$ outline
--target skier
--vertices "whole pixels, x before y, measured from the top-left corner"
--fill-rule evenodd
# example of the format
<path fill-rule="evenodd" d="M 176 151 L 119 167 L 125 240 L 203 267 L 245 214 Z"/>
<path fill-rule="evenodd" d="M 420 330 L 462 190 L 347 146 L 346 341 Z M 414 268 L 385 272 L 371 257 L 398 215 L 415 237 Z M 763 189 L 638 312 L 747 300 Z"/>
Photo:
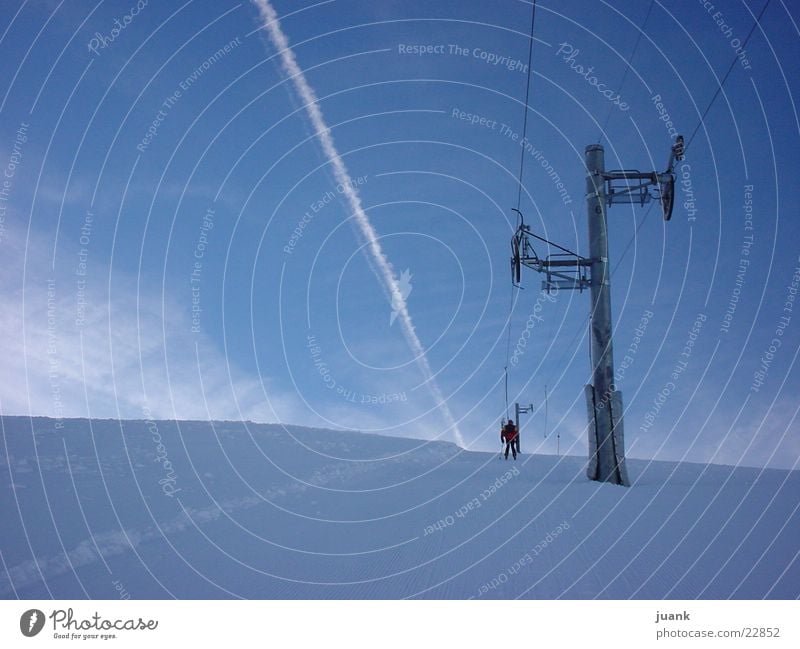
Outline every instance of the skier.
<path fill-rule="evenodd" d="M 517 448 L 518 432 L 514 423 L 513 420 L 509 419 L 507 424 L 501 429 L 501 441 L 506 443 L 504 455 L 507 461 L 510 448 L 514 460 L 516 460 L 517 454 Z"/>

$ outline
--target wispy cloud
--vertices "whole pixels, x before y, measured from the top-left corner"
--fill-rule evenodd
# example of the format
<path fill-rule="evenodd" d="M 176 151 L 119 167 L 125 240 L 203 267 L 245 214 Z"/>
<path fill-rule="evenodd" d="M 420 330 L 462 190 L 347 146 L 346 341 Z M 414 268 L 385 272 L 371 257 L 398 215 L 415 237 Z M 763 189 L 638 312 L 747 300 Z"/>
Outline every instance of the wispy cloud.
<path fill-rule="evenodd" d="M 52 271 L 51 244 L 33 232 L 28 240 L 20 228 L 10 228 L 2 245 L 5 269 L 0 276 L 0 293 L 5 301 L 0 320 L 4 334 L 0 339 L 0 355 L 5 359 L 0 369 L 0 411 L 5 414 L 48 415 L 54 417 L 107 417 L 142 418 L 146 408 L 151 417 L 177 419 L 249 419 L 268 422 L 290 414 L 295 422 L 304 414 L 295 395 L 278 390 L 267 377 L 255 377 L 232 364 L 215 342 L 203 333 L 190 335 L 191 324 L 188 307 L 173 296 L 143 288 L 138 295 L 136 277 L 116 269 L 109 279 L 109 270 L 94 259 L 84 288 L 81 324 L 76 323 L 79 313 L 78 277 L 74 268 L 60 264 Z M 77 259 L 77 251 L 62 242 L 59 258 Z"/>

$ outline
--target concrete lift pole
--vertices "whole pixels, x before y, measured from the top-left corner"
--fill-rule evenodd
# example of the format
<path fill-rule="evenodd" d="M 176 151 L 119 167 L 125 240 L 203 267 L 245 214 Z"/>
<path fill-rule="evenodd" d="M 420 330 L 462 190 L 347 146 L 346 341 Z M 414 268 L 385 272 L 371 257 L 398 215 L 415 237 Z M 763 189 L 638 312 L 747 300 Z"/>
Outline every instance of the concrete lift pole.
<path fill-rule="evenodd" d="M 589 248 L 591 265 L 590 294 L 592 384 L 585 387 L 589 419 L 589 461 L 587 472 L 589 479 L 623 485 L 628 483 L 624 460 L 624 439 L 622 429 L 622 394 L 614 390 L 614 378 L 610 284 L 610 273 L 608 259 L 608 237 L 605 188 L 605 173 L 604 150 L 600 144 L 593 144 L 586 147 L 585 153 L 586 171 L 586 196 Z"/>
<path fill-rule="evenodd" d="M 616 203 L 644 205 L 652 200 L 660 201 L 664 220 L 670 220 L 674 201 L 674 161 L 684 159 L 684 138 L 678 135 L 671 149 L 666 172 L 642 172 L 636 169 L 605 171 L 604 148 L 599 143 L 587 146 L 585 152 L 587 217 L 590 257 L 585 257 L 538 235 L 525 222 L 521 211 L 517 209 L 519 224 L 511 242 L 512 250 L 511 266 L 513 284 L 520 286 L 522 266 L 546 275 L 541 290 L 589 290 L 591 296 L 590 317 L 592 384 L 584 387 L 588 414 L 589 459 L 586 474 L 593 480 L 628 486 L 629 481 L 625 464 L 622 394 L 615 389 L 614 378 L 607 216 L 608 207 Z M 546 244 L 550 254 L 541 258 L 533 247 L 534 240 Z"/>

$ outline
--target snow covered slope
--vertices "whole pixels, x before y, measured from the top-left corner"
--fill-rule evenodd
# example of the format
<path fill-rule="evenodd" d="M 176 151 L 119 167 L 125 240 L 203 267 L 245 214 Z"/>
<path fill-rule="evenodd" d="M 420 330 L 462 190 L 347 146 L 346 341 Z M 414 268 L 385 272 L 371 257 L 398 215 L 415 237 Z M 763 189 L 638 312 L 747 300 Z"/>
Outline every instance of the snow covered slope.
<path fill-rule="evenodd" d="M 156 422 L 2 417 L 0 503 L 2 507 L 0 595 L 5 598 L 227 598 L 796 598 L 800 593 L 800 472 L 632 461 L 628 465 L 634 485 L 629 489 L 586 481 L 583 458 L 523 455 L 515 464 L 494 454 L 466 452 L 451 444 L 362 434 L 235 422 Z"/>

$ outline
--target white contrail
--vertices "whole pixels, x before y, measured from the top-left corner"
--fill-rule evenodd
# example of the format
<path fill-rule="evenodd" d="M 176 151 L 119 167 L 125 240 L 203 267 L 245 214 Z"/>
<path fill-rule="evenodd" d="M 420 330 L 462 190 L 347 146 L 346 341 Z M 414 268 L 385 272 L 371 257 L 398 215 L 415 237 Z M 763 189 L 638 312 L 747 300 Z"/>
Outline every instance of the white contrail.
<path fill-rule="evenodd" d="M 297 62 L 288 40 L 280 25 L 277 14 L 268 0 L 252 0 L 259 10 L 270 40 L 280 56 L 283 69 L 300 97 L 324 154 L 331 164 L 335 180 L 342 188 L 360 231 L 366 240 L 372 262 L 389 295 L 392 305 L 396 305 L 404 336 L 414 355 L 438 407 L 444 415 L 457 443 L 465 447 L 464 440 L 441 392 L 435 380 L 420 340 L 416 334 L 407 306 L 391 264 L 382 250 L 378 237 L 362 206 L 360 196 L 351 183 L 348 171 L 337 150 L 318 103 L 315 92 L 310 86 Z"/>

